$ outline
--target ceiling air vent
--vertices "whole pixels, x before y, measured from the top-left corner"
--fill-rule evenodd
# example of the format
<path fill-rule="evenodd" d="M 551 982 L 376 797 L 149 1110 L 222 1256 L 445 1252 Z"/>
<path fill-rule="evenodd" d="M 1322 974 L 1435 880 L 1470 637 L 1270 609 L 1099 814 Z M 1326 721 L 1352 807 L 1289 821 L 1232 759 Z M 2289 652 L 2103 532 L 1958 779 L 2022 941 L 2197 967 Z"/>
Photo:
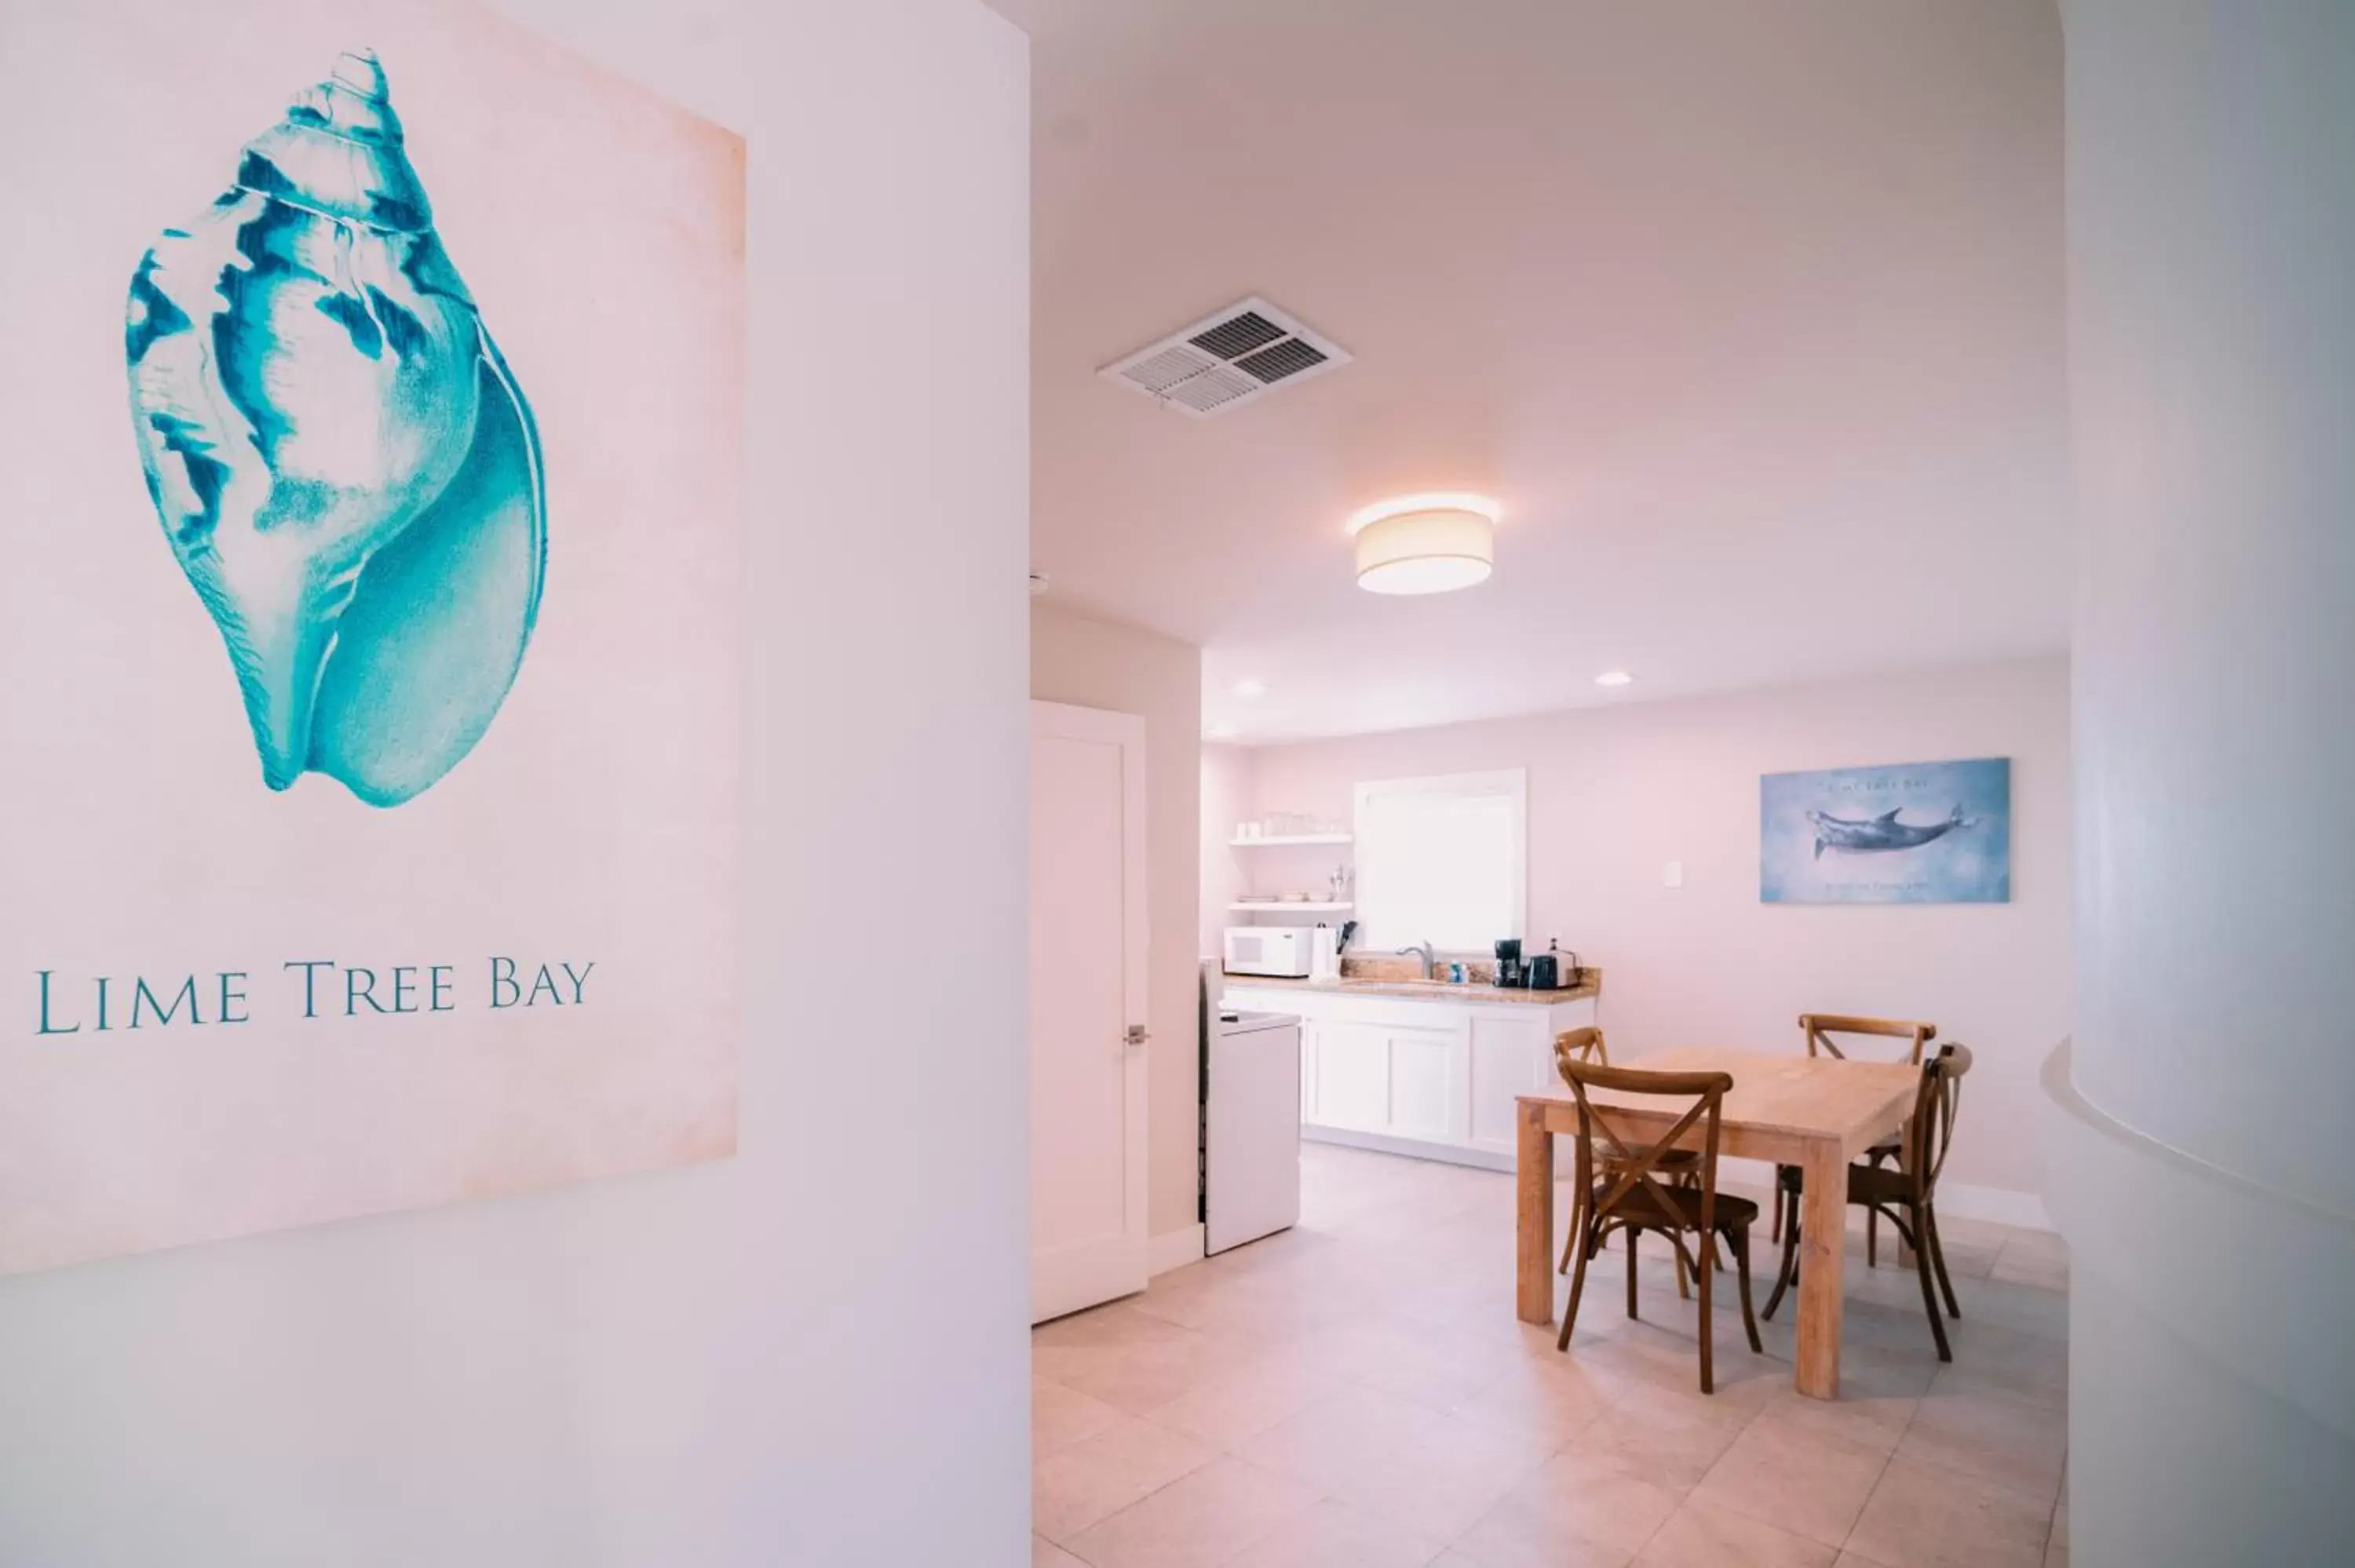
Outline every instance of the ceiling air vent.
<path fill-rule="evenodd" d="M 1257 398 L 1277 386 L 1297 381 L 1349 361 L 1348 352 L 1255 296 L 1147 345 L 1101 369 L 1100 375 L 1198 418 L 1220 413 Z"/>

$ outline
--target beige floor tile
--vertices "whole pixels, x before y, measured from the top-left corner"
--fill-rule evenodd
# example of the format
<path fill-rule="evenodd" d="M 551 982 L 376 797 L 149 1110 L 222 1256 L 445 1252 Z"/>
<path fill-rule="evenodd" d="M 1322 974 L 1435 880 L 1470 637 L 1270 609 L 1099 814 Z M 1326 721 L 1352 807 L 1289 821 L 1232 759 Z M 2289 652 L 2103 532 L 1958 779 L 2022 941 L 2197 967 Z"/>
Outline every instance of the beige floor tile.
<path fill-rule="evenodd" d="M 1846 1544 L 1848 1550 L 1886 1568 L 2039 1568 L 2047 1543 L 2050 1510 L 1991 1482 L 1955 1471 L 1894 1459 L 1882 1475 Z"/>
<path fill-rule="evenodd" d="M 1989 1271 L 1989 1278 L 2033 1287 L 2054 1292 L 2066 1291 L 2069 1280 L 2069 1269 L 2067 1264 L 2046 1264 L 2017 1260 L 2007 1255 L 1998 1258 Z"/>
<path fill-rule="evenodd" d="M 1590 1339 L 1588 1320 L 1582 1312 L 1579 1336 L 1566 1354 L 1605 1372 L 1699 1395 L 1699 1360 L 1693 1324 L 1698 1313 L 1669 1298 L 1646 1301 L 1647 1320 L 1630 1320 L 1616 1313 L 1592 1325 L 1595 1337 Z M 1719 1321 L 1715 1350 L 1716 1393 L 1710 1396 L 1724 1405 L 1742 1405 L 1753 1411 L 1762 1406 L 1778 1383 L 1786 1383 L 1791 1375 L 1789 1362 L 1751 1353 L 1736 1322 L 1731 1329 Z"/>
<path fill-rule="evenodd" d="M 2068 1355 L 2065 1341 L 1998 1325 L 1968 1322 L 1955 1330 L 1955 1361 L 1940 1369 L 1940 1377 L 1949 1385 L 1966 1383 L 1988 1391 L 2065 1409 L 2068 1399 Z"/>
<path fill-rule="evenodd" d="M 1827 1401 L 1802 1395 L 1786 1381 L 1777 1388 L 1764 1408 L 1783 1422 L 1828 1435 L 1886 1454 L 1896 1448 L 1922 1395 L 1932 1386 L 1938 1364 L 1933 1358 L 1902 1356 L 1868 1347 L 1853 1346 L 1843 1351 L 1839 1397 Z"/>
<path fill-rule="evenodd" d="M 1037 1326 L 1032 1332 L 1033 1347 L 1114 1346 L 1182 1340 L 1187 1332 L 1182 1327 L 1140 1310 L 1141 1298 L 1115 1302 L 1073 1314 Z"/>
<path fill-rule="evenodd" d="M 1957 1296 L 1966 1321 L 1974 1326 L 1987 1324 L 2022 1330 L 2065 1343 L 2068 1332 L 2068 1300 L 2063 1282 L 2049 1283 L 2011 1279 L 1999 1274 L 1986 1280 L 1957 1283 Z"/>
<path fill-rule="evenodd" d="M 1502 1568 L 1694 1561 L 1823 1563 L 1828 1542 L 1807 1541 L 1768 1508 L 1745 1513 L 1716 1495 L 1772 1489 L 1759 1446 L 1819 1444 L 1862 1465 L 1898 1452 L 1871 1490 L 1838 1568 L 1891 1568 L 1873 1555 L 1938 1531 L 1898 1525 L 1944 1508 L 2001 1562 L 2065 1561 L 2065 1466 L 2056 1484 L 2064 1506 L 2036 1514 L 2067 1398 L 2067 1250 L 2052 1236 L 1957 1219 L 1943 1226 L 1962 1308 L 1952 1366 L 1938 1363 L 1912 1270 L 1863 1267 L 1861 1214 L 1849 1214 L 1843 1399 L 1804 1401 L 1791 1387 L 1796 1308 L 1762 1327 L 1768 1354 L 1753 1358 L 1743 1341 L 1732 1275 L 1721 1275 L 1714 1328 L 1721 1392 L 1705 1402 L 1697 1390 L 1697 1306 L 1677 1298 L 1665 1248 L 1645 1246 L 1637 1322 L 1624 1316 L 1624 1253 L 1597 1261 L 1572 1351 L 1556 1353 L 1551 1331 L 1513 1319 L 1514 1190 L 1510 1176 L 1313 1144 L 1304 1150 L 1304 1222 L 1295 1229 L 1158 1277 L 1145 1294 L 1042 1327 L 1034 1334 L 1038 1563 L 1065 1568 L 1087 1559 L 1060 1547 L 1083 1532 L 1137 1561 L 1226 1561 L 1241 1568 Z M 1220 1463 L 1220 1448 L 1321 1502 L 1284 1516 L 1235 1556 L 1233 1524 L 1210 1505 L 1230 1487 L 1265 1499 L 1230 1471 L 1160 1495 Z M 1771 1287 L 1774 1255 L 1757 1231 L 1757 1300 Z M 1687 1478 L 1712 1445 L 1720 1448 L 1689 1496 L 1658 1474 Z M 1941 1405 L 1902 1450 L 1918 1405 L 1935 1389 Z M 1968 1551 L 1923 1561 L 1981 1562 Z"/>
<path fill-rule="evenodd" d="M 1587 1431 L 1621 1394 L 1636 1385 L 1631 1379 L 1610 1374 L 1582 1361 L 1550 1353 L 1542 1359 L 1521 1358 L 1506 1373 L 1450 1413 L 1461 1419 L 1558 1446 L 1566 1445 Z"/>
<path fill-rule="evenodd" d="M 1124 1412 L 1093 1398 L 1036 1375 L 1032 1381 L 1031 1423 L 1034 1461 L 1116 1425 L 1124 1418 Z"/>
<path fill-rule="evenodd" d="M 1848 1440 L 1768 1413 L 1759 1415 L 1693 1491 L 1694 1499 L 1836 1548 L 1843 1542 L 1863 1509 L 1888 1459 L 1885 1450 Z"/>
<path fill-rule="evenodd" d="M 1558 1457 L 1507 1494 L 1456 1540 L 1454 1551 L 1487 1568 L 1623 1568 L 1678 1508 L 1680 1499 L 1676 1491 L 1633 1477 L 1607 1463 L 1572 1452 Z"/>
<path fill-rule="evenodd" d="M 1083 1562 L 1041 1536 L 1034 1535 L 1032 1546 L 1032 1568 L 1090 1568 Z"/>
<path fill-rule="evenodd" d="M 2015 1229 L 2009 1235 L 2001 1250 L 2003 1256 L 2027 1266 L 2043 1266 L 2065 1268 L 2069 1262 L 2069 1251 L 2065 1239 L 2056 1233 Z"/>
<path fill-rule="evenodd" d="M 1830 1568 L 1837 1554 L 1835 1548 L 1695 1499 L 1687 1499 L 1635 1557 L 1635 1568 Z"/>
<path fill-rule="evenodd" d="M 1222 1457 L 1183 1477 L 1070 1539 L 1071 1549 L 1094 1568 L 1213 1568 L 1290 1520 L 1315 1508 L 1317 1493 L 1291 1480 L 1231 1457 Z"/>
<path fill-rule="evenodd" d="M 1215 1450 L 1199 1440 L 1129 1416 L 1115 1425 L 1049 1456 L 1034 1467 L 1033 1523 L 1037 1532 L 1064 1546 L 1081 1531 L 1219 1457 Z"/>
<path fill-rule="evenodd" d="M 1238 1448 L 1240 1456 L 1360 1509 L 1392 1520 L 1412 1531 L 1444 1541 L 1453 1538 L 1543 1462 L 1550 1446 L 1441 1414 L 1413 1403 L 1371 1390 L 1355 1389 L 1319 1404 L 1250 1440 Z"/>
<path fill-rule="evenodd" d="M 1192 1435 L 1229 1450 L 1268 1428 L 1342 1391 L 1346 1385 L 1339 1379 L 1303 1367 L 1283 1353 L 1270 1355 L 1200 1383 L 1178 1398 L 1147 1413 L 1153 1422 Z"/>
<path fill-rule="evenodd" d="M 2051 1504 L 2057 1499 L 2067 1440 L 2067 1415 L 2062 1409 L 1976 1388 L 1962 1377 L 1943 1373 L 1921 1403 L 1896 1451 L 1902 1459 L 1951 1468 L 1995 1481 L 2030 1499 Z"/>
<path fill-rule="evenodd" d="M 1441 1543 L 1404 1530 L 1391 1520 L 1327 1499 L 1307 1512 L 1291 1517 L 1231 1560 L 1224 1568 L 1426 1568 L 1442 1551 Z"/>
<path fill-rule="evenodd" d="M 1633 1383 L 1567 1450 L 1656 1483 L 1679 1495 L 1697 1486 L 1728 1451 L 1757 1414 L 1753 1407 L 1648 1383 Z"/>
<path fill-rule="evenodd" d="M 1432 1325 L 1383 1315 L 1370 1316 L 1292 1347 L 1305 1363 L 1326 1372 L 1443 1412 L 1460 1404 L 1502 1376 L 1520 1356 L 1519 1351 Z"/>
<path fill-rule="evenodd" d="M 1174 1338 L 1104 1344 L 1033 1344 L 1033 1372 L 1132 1414 L 1145 1414 L 1225 1374 L 1241 1370 L 1263 1351 L 1257 1348 L 1199 1331 L 1178 1329 Z"/>

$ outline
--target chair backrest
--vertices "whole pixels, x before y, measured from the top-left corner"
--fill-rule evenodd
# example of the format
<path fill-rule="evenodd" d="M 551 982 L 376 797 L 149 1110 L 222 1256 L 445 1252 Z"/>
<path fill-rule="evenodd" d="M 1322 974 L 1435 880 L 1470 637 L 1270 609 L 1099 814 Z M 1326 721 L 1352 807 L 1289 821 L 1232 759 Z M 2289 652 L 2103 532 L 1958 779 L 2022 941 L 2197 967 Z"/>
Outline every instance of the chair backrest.
<path fill-rule="evenodd" d="M 1909 1133 L 1911 1143 L 1907 1166 L 1917 1198 L 1925 1202 L 1934 1194 L 1940 1170 L 1951 1144 L 1958 1114 L 1963 1079 L 1973 1063 L 1968 1047 L 1951 1043 L 1941 1047 L 1924 1062 Z"/>
<path fill-rule="evenodd" d="M 1809 1055 L 1826 1054 L 1844 1060 L 1847 1053 L 1830 1036 L 1875 1036 L 1907 1040 L 1909 1045 L 1908 1064 L 1921 1065 L 1925 1045 L 1937 1034 L 1934 1023 L 1859 1016 L 1809 1013 L 1801 1015 L 1798 1022 L 1805 1034 Z"/>
<path fill-rule="evenodd" d="M 1673 1214 L 1678 1211 L 1657 1177 L 1658 1162 L 1698 1121 L 1704 1128 L 1700 1169 L 1701 1228 L 1712 1228 L 1722 1097 L 1734 1087 L 1731 1074 L 1656 1071 L 1588 1064 L 1570 1058 L 1557 1041 L 1558 1066 L 1578 1106 L 1577 1191 L 1589 1194 L 1594 1191 L 1594 1173 L 1602 1166 L 1595 1147 L 1599 1139 L 1619 1179 L 1594 1203 L 1596 1220 L 1607 1220 L 1614 1207 L 1640 1187 L 1648 1191 L 1661 1211 Z M 1598 1107 L 1590 1099 L 1590 1089 L 1693 1101 L 1664 1133 L 1639 1131 L 1625 1134 L 1608 1119 L 1625 1109 L 1608 1105 Z"/>
<path fill-rule="evenodd" d="M 1562 1032 L 1555 1037 L 1554 1049 L 1558 1070 L 1568 1083 L 1568 1064 L 1574 1062 L 1590 1065 L 1609 1065 L 1603 1032 L 1596 1026 L 1585 1026 Z"/>

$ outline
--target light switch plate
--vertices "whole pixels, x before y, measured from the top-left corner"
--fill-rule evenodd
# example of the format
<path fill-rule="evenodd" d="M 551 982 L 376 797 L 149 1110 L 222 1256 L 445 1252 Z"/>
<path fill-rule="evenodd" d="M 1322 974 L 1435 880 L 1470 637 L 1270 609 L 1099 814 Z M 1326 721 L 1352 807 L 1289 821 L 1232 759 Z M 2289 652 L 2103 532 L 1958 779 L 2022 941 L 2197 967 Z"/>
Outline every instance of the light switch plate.
<path fill-rule="evenodd" d="M 1681 861 L 1670 861 L 1664 863 L 1663 883 L 1666 887 L 1674 889 L 1682 887 L 1684 881 L 1684 872 Z"/>

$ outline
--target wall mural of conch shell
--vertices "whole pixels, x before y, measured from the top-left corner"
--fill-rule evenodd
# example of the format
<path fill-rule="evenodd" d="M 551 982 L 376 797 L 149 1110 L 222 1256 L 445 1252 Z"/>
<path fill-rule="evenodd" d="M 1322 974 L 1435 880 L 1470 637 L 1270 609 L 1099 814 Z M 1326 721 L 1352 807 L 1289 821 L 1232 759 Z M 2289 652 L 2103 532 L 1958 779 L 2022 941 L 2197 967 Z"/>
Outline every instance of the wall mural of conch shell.
<path fill-rule="evenodd" d="M 298 95 L 281 121 L 246 144 L 231 185 L 194 218 L 164 229 L 132 277 L 125 345 L 138 449 L 165 537 L 227 645 L 266 785 L 283 791 L 307 770 L 335 778 L 371 806 L 396 807 L 435 785 L 484 737 L 516 679 L 539 609 L 548 544 L 542 456 L 530 408 L 436 231 L 425 187 L 410 162 L 382 65 L 366 50 L 342 56 L 327 79 Z"/>

